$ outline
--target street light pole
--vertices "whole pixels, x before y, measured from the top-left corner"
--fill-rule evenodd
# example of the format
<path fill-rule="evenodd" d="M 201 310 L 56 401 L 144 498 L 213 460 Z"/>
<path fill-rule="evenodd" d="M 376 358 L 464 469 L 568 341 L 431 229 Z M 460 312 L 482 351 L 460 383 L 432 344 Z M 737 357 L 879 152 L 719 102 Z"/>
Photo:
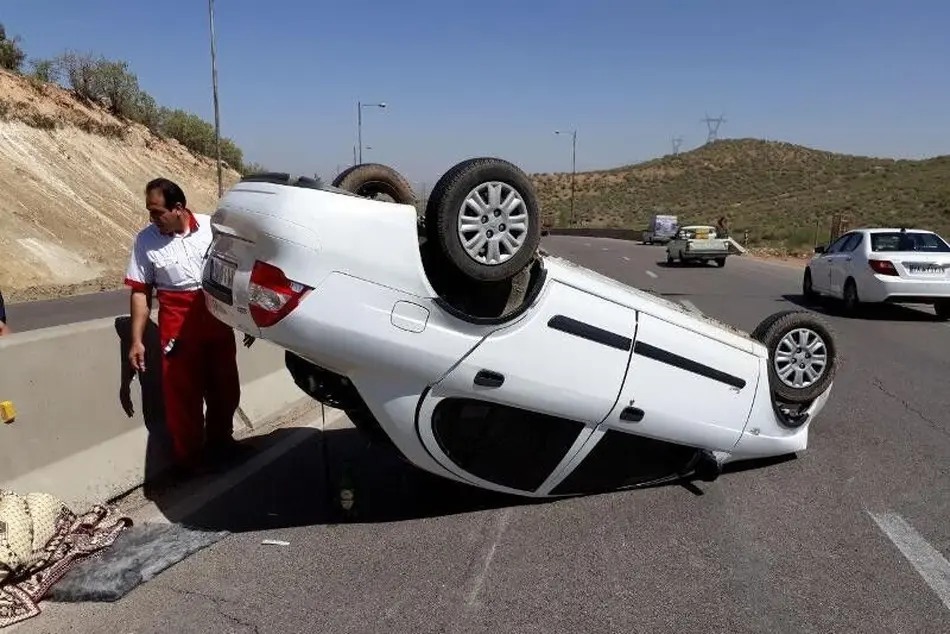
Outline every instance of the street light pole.
<path fill-rule="evenodd" d="M 388 106 L 385 102 L 366 104 L 364 104 L 358 101 L 358 136 L 359 158 L 359 164 L 362 164 L 362 151 L 363 149 L 361 127 L 362 129 L 362 109 L 365 107 L 374 107 L 385 108 Z"/>
<path fill-rule="evenodd" d="M 223 183 L 220 138 L 220 126 L 219 107 L 217 74 L 216 57 L 216 44 L 214 26 L 214 13 L 213 0 L 208 1 L 211 48 L 213 95 L 215 126 L 215 143 L 217 166 L 218 194 L 219 198 L 223 196 Z"/>
<path fill-rule="evenodd" d="M 572 166 L 570 190 L 570 225 L 574 226 L 574 208 L 575 186 L 576 162 L 576 145 L 577 131 L 576 130 L 564 131 L 563 132 L 571 134 L 572 138 Z M 560 135 L 562 131 L 556 129 L 555 134 Z"/>

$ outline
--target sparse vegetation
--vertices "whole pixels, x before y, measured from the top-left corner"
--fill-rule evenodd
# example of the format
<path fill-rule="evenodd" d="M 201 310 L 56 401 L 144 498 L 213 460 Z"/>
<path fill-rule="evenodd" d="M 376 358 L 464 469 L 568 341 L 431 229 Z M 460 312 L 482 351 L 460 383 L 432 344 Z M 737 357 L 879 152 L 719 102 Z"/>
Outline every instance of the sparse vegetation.
<path fill-rule="evenodd" d="M 158 105 L 156 100 L 139 86 L 138 78 L 125 61 L 108 59 L 100 55 L 67 51 L 54 59 L 32 59 L 27 77 L 34 89 L 41 92 L 45 83 L 56 83 L 69 90 L 84 103 L 99 105 L 120 121 L 141 123 L 158 136 L 175 139 L 191 151 L 210 158 L 216 158 L 214 126 L 196 115 L 179 109 L 172 110 Z M 26 57 L 18 38 L 8 39 L 4 27 L 0 24 L 0 68 L 20 74 Z M 239 172 L 245 172 L 243 152 L 231 138 L 221 137 L 220 146 L 222 161 Z M 16 118 L 41 129 L 54 129 L 58 122 L 31 111 L 15 112 L 8 103 L 4 114 L 6 118 Z M 89 121 L 77 124 L 81 129 L 111 137 L 123 136 L 122 126 Z"/>
<path fill-rule="evenodd" d="M 923 160 L 901 160 L 843 155 L 780 142 L 742 139 L 717 141 L 696 150 L 610 170 L 577 174 L 575 181 L 575 222 L 576 226 L 645 228 L 650 216 L 660 211 L 677 214 L 682 222 L 713 224 L 723 214 L 729 219 L 732 234 L 741 239 L 747 230 L 750 246 L 772 246 L 794 251 L 806 251 L 817 241 L 826 241 L 834 215 L 841 215 L 848 225 L 905 225 L 933 229 L 950 238 L 950 155 Z M 569 215 L 570 174 L 540 174 L 534 176 L 546 222 L 563 227 Z"/>
<path fill-rule="evenodd" d="M 0 23 L 0 68 L 16 72 L 19 72 L 26 57 L 26 55 L 19 45 L 21 39 L 17 36 L 8 38 L 4 25 Z"/>

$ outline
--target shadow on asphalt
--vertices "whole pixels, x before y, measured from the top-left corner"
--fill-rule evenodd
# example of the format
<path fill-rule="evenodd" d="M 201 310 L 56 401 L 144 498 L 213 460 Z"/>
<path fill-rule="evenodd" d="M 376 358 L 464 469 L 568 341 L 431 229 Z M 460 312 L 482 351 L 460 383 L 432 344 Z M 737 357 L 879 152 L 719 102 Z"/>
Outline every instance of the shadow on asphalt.
<path fill-rule="evenodd" d="M 169 520 L 203 530 L 241 532 L 341 523 L 375 523 L 427 518 L 535 503 L 531 500 L 489 492 L 429 474 L 407 463 L 384 447 L 371 445 L 363 434 L 352 428 L 322 431 L 308 428 L 280 428 L 266 435 L 246 439 L 241 442 L 254 448 L 247 460 L 253 460 L 255 455 L 287 440 L 290 434 L 297 435 L 301 442 L 275 460 L 202 508 L 183 514 L 176 512 L 177 503 L 187 494 L 188 484 L 166 487 L 164 491 L 153 490 L 149 496 Z M 341 508 L 340 493 L 344 488 L 353 492 L 353 507 L 348 513 Z"/>
<path fill-rule="evenodd" d="M 455 482 L 426 472 L 407 463 L 386 447 L 372 445 L 362 433 L 353 428 L 325 431 L 303 427 L 278 429 L 268 434 L 242 441 L 254 449 L 249 458 L 287 440 L 290 434 L 298 435 L 299 444 L 203 507 L 181 514 L 176 511 L 177 504 L 195 485 L 184 484 L 149 496 L 170 521 L 205 530 L 237 533 L 345 523 L 378 523 L 430 518 L 517 506 L 549 504 L 557 500 L 538 500 L 500 494 Z M 792 456 L 752 461 L 726 466 L 723 476 L 780 464 L 797 458 Z M 644 489 L 681 486 L 696 495 L 704 495 L 703 489 L 716 484 L 684 480 L 640 487 Z M 353 491 L 353 507 L 349 512 L 342 510 L 340 493 L 343 488 Z M 611 495 L 606 492 L 592 495 Z"/>
<path fill-rule="evenodd" d="M 882 305 L 863 305 L 852 319 L 876 321 L 925 322 L 941 322 L 934 312 L 928 312 L 928 308 L 920 309 L 899 305 L 882 304 Z M 848 318 L 844 312 L 840 301 L 830 298 L 821 298 L 813 302 L 806 301 L 801 294 L 784 294 L 781 299 L 802 308 L 830 316 Z"/>

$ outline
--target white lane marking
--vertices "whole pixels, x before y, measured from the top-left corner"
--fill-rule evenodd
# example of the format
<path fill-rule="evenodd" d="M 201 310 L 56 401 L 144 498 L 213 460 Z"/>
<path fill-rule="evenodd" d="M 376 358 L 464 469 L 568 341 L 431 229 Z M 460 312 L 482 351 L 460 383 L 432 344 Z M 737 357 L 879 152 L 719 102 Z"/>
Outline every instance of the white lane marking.
<path fill-rule="evenodd" d="M 625 261 L 630 261 L 630 258 L 626 256 L 622 256 L 622 259 Z"/>
<path fill-rule="evenodd" d="M 590 247 L 592 243 L 586 242 L 582 244 L 586 247 Z"/>
<path fill-rule="evenodd" d="M 648 276 L 654 279 L 658 278 L 658 276 L 657 274 L 650 270 L 647 270 L 645 271 Z"/>
<path fill-rule="evenodd" d="M 602 247 L 602 251 L 607 251 L 610 250 L 606 247 Z"/>
<path fill-rule="evenodd" d="M 474 579 L 474 585 L 467 598 L 466 602 L 469 607 L 474 606 L 485 581 L 499 542 L 504 532 L 509 520 L 512 508 L 508 507 L 500 515 L 497 521 L 493 540 L 490 548 L 485 558 L 481 569 Z"/>
<path fill-rule="evenodd" d="M 868 511 L 868 513 L 878 526 L 889 538 L 940 599 L 948 610 L 950 610 L 950 563 L 899 515 L 891 513 L 874 514 Z"/>
<path fill-rule="evenodd" d="M 319 413 L 311 420 L 299 426 L 283 428 L 288 432 L 287 436 L 238 467 L 225 473 L 201 486 L 167 509 L 167 513 L 158 507 L 154 501 L 133 512 L 133 519 L 138 523 L 172 523 L 171 517 L 178 521 L 206 506 L 299 445 L 304 442 L 313 438 L 313 430 L 325 430 L 337 428 L 345 417 L 340 410 L 328 410 L 325 417 Z"/>
<path fill-rule="evenodd" d="M 703 315 L 702 311 L 697 307 L 689 300 L 684 299 L 679 301 L 686 309 L 698 315 Z"/>

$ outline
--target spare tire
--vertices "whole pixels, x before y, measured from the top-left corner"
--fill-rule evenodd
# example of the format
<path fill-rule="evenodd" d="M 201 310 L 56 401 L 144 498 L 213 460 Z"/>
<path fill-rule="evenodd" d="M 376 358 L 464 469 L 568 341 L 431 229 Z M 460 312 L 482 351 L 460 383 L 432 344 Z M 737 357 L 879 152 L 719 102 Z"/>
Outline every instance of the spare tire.
<path fill-rule="evenodd" d="M 766 346 L 769 356 L 768 377 L 772 393 L 785 403 L 799 405 L 809 403 L 825 391 L 834 380 L 838 362 L 836 344 L 829 326 L 810 312 L 793 310 L 776 313 L 766 318 L 753 333 L 753 337 Z"/>
<path fill-rule="evenodd" d="M 349 192 L 361 197 L 374 198 L 381 194 L 389 196 L 395 203 L 414 205 L 416 201 L 415 195 L 410 185 L 400 173 L 391 167 L 381 164 L 370 163 L 352 166 L 339 174 L 332 182 L 332 186 Z"/>
<path fill-rule="evenodd" d="M 529 178 L 521 169 L 509 162 L 498 158 L 481 157 L 462 161 L 447 171 L 434 186 L 425 211 L 425 223 L 428 240 L 437 246 L 443 257 L 466 278 L 478 282 L 497 282 L 509 280 L 529 265 L 535 257 L 541 238 L 541 214 L 536 192 Z"/>

